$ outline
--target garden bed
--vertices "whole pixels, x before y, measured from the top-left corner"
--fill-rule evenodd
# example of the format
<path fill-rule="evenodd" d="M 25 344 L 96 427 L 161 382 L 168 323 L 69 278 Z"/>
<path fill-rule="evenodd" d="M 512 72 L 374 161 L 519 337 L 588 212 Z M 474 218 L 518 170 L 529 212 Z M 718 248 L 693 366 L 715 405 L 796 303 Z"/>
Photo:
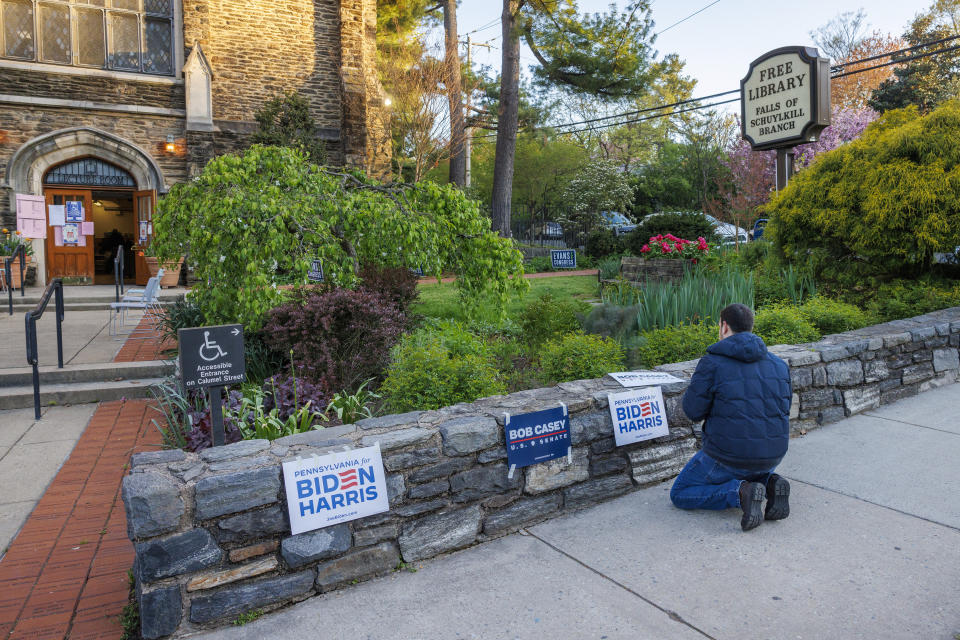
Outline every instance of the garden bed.
<path fill-rule="evenodd" d="M 612 379 L 603 376 L 433 410 L 361 420 L 355 424 L 268 441 L 251 440 L 197 453 L 163 451 L 135 455 L 122 489 L 130 535 L 136 544 L 138 591 L 145 639 L 227 625 L 250 611 L 271 609 L 389 572 L 410 563 L 504 535 L 523 527 L 673 477 L 697 447 L 698 427 L 685 418 L 678 404 L 687 382 L 663 386 L 670 431 L 667 437 L 616 448 L 607 403 L 607 393 L 621 389 Z M 794 390 L 791 429 L 795 434 L 956 380 L 960 363 L 960 311 L 959 307 L 826 337 L 818 343 L 771 348 L 790 364 Z M 355 446 L 376 445 L 383 451 L 389 494 L 389 512 L 293 536 L 290 532 L 280 463 Z M 503 432 L 503 416 L 558 406 L 562 401 L 571 413 L 572 456 L 528 467 L 509 478 Z M 693 373 L 696 360 L 660 367 L 684 378 Z"/>

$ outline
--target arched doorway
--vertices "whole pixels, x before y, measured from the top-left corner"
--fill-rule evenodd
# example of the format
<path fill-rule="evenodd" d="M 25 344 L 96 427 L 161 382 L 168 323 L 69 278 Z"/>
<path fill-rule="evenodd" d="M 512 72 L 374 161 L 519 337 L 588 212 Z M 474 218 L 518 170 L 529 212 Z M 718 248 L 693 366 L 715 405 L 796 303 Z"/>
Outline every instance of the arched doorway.
<path fill-rule="evenodd" d="M 80 240 L 72 227 L 68 228 L 68 239 L 72 241 L 69 250 L 63 249 L 63 228 L 60 232 L 62 246 L 57 245 L 56 230 L 48 227 L 48 239 L 34 241 L 40 284 L 45 284 L 47 277 L 65 276 L 77 282 L 95 282 L 97 278 L 97 241 L 103 247 L 103 234 L 112 232 L 112 227 L 103 230 L 94 218 L 94 201 L 111 202 L 109 207 L 135 211 L 135 246 L 141 243 L 140 222 L 146 222 L 147 244 L 152 233 L 152 216 L 157 192 L 165 193 L 168 189 L 157 162 L 140 147 L 111 133 L 87 127 L 77 127 L 50 132 L 30 140 L 14 153 L 7 166 L 7 182 L 15 193 L 45 195 L 48 205 L 65 206 L 67 202 L 81 202 L 84 213 L 82 222 L 94 223 L 93 235 Z M 139 282 L 146 283 L 146 269 L 142 258 L 137 257 L 124 276 L 136 275 Z M 119 204 L 110 198 L 96 198 L 93 192 L 114 196 L 120 200 Z M 111 260 L 109 282 L 113 281 Z M 78 231 L 92 231 L 89 226 Z"/>
<path fill-rule="evenodd" d="M 144 264 L 138 255 L 139 249 L 147 245 L 152 234 L 153 191 L 138 191 L 135 178 L 123 168 L 96 157 L 83 157 L 66 161 L 52 167 L 43 175 L 42 184 L 49 215 L 49 223 L 46 244 L 46 274 L 48 278 L 63 277 L 78 283 L 109 284 L 114 283 L 114 259 L 119 251 L 123 261 L 125 281 L 143 281 Z"/>

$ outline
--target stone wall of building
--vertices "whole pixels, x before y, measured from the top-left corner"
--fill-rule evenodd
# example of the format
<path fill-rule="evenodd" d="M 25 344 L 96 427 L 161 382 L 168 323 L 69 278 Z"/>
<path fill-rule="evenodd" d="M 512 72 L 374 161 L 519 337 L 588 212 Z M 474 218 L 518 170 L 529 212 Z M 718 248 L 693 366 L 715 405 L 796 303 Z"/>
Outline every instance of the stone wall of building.
<path fill-rule="evenodd" d="M 161 451 L 134 455 L 122 489 L 130 537 L 136 548 L 135 568 L 144 638 L 155 638 L 229 624 L 245 611 L 272 609 L 395 570 L 399 562 L 415 562 L 501 536 L 535 523 L 674 477 L 697 448 L 700 430 L 683 415 L 680 404 L 686 381 L 662 387 L 671 433 L 666 437 L 619 448 L 615 446 L 606 395 L 623 389 L 610 378 L 573 382 L 427 411 L 364 420 L 360 423 L 278 439 L 246 441 L 201 452 Z M 811 345 L 773 347 L 791 366 L 794 390 L 791 426 L 796 433 L 956 380 L 960 362 L 960 308 L 837 335 Z M 377 443 L 381 446 L 389 491 L 390 512 L 290 536 L 281 462 Z M 503 434 L 504 412 L 516 414 L 558 406 L 563 401 L 571 415 L 572 457 L 523 468 L 509 478 Z M 661 367 L 689 379 L 697 360 Z"/>
<path fill-rule="evenodd" d="M 109 104 L 132 105 L 184 110 L 184 86 L 181 82 L 157 82 L 145 81 L 135 74 L 129 74 L 129 78 L 118 78 L 99 75 L 82 75 L 10 68 L 3 68 L 0 72 L 0 94 L 41 98 L 88 101 Z"/>
<path fill-rule="evenodd" d="M 184 41 L 188 50 L 199 41 L 213 71 L 212 94 L 215 120 L 252 121 L 253 115 L 267 100 L 285 91 L 296 91 L 310 100 L 314 117 L 320 127 L 340 128 L 341 122 L 339 0 L 196 0 L 184 5 Z"/>
<path fill-rule="evenodd" d="M 5 178 L 5 170 L 13 154 L 25 143 L 37 137 L 56 130 L 77 127 L 90 127 L 120 136 L 138 146 L 153 158 L 162 171 L 167 186 L 187 179 L 187 153 L 185 123 L 183 119 L 173 116 L 162 116 L 83 110 L 68 108 L 42 108 L 25 105 L 4 105 L 0 110 L 0 178 Z M 12 193 L 7 189 L 0 189 L 0 221 L 9 228 L 16 225 Z M 176 151 L 172 153 L 165 151 L 167 135 L 172 135 L 176 143 Z"/>

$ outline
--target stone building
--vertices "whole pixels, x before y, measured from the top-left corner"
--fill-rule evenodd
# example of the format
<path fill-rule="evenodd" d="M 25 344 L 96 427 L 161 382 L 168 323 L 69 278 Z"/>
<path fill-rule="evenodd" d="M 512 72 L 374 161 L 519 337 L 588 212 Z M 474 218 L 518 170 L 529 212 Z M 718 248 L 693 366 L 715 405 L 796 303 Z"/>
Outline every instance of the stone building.
<path fill-rule="evenodd" d="M 79 282 L 113 281 L 112 256 L 123 245 L 128 266 L 143 282 L 145 267 L 137 250 L 149 242 L 156 199 L 176 183 L 196 174 L 212 156 L 242 148 L 255 128 L 253 116 L 266 100 L 292 89 L 309 99 L 332 163 L 361 167 L 376 176 L 389 167 L 389 144 L 382 93 L 375 70 L 376 0 L 11 0 L 0 0 L 0 223 L 11 230 L 17 223 L 17 203 L 47 216 L 50 207 L 81 201 L 83 217 L 78 225 L 76 205 L 69 205 L 67 219 L 46 227 L 46 239 L 33 239 L 39 281 L 63 275 Z"/>

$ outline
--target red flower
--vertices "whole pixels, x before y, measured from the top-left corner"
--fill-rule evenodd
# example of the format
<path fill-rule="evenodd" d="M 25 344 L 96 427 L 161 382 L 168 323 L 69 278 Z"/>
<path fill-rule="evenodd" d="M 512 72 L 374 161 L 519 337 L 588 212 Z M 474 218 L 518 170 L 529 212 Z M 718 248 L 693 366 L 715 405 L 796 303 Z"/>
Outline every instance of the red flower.
<path fill-rule="evenodd" d="M 645 253 L 650 252 L 651 249 L 650 248 L 648 244 L 646 244 L 640 249 L 641 253 Z"/>
<path fill-rule="evenodd" d="M 664 242 L 661 246 L 662 253 L 671 253 L 672 251 L 669 245 L 665 243 Z"/>

